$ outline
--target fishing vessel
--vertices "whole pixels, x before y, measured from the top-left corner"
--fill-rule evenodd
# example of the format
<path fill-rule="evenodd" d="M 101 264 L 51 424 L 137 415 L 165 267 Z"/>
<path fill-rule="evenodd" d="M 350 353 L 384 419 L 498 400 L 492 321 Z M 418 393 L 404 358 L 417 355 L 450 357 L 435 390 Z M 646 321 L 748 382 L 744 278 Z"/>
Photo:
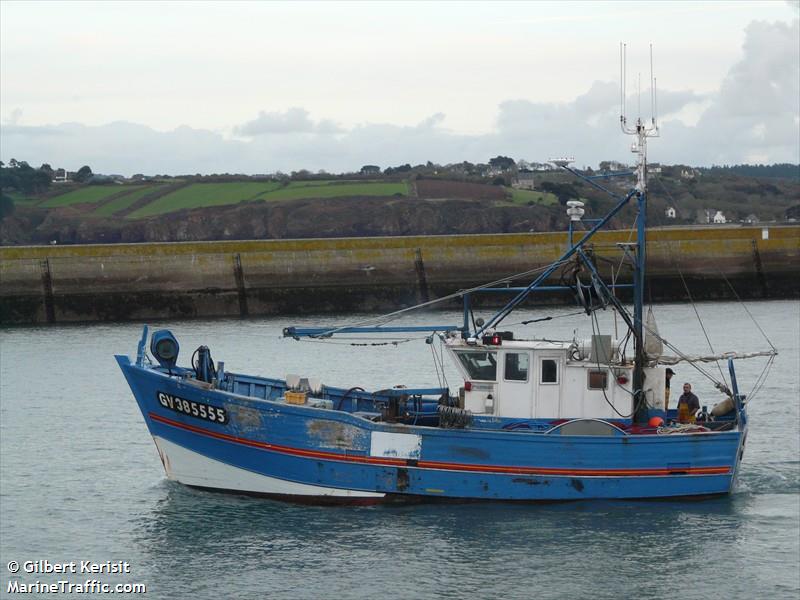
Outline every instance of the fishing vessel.
<path fill-rule="evenodd" d="M 328 340 L 341 335 L 423 334 L 450 359 L 464 381 L 457 389 L 405 387 L 368 391 L 359 385 L 335 387 L 309 374 L 270 378 L 227 371 L 223 362 L 215 364 L 206 345 L 196 349 L 188 366 L 178 365 L 179 343 L 169 330 L 144 331 L 135 358 L 116 356 L 153 438 L 167 477 L 191 487 L 316 503 L 376 503 L 401 500 L 412 501 L 564 501 L 582 499 L 632 499 L 712 496 L 731 493 L 743 457 L 748 428 L 747 397 L 739 391 L 734 365 L 735 359 L 765 355 L 769 366 L 777 351 L 701 356 L 685 354 L 661 337 L 645 305 L 647 186 L 647 140 L 659 134 L 655 117 L 629 125 L 622 109 L 622 130 L 634 137 L 635 170 L 591 176 L 571 168 L 569 159 L 556 159 L 555 164 L 616 199 L 614 207 L 602 218 L 588 219 L 581 201 L 568 202 L 569 228 L 562 257 L 544 269 L 517 274 L 425 303 L 422 307 L 459 298 L 463 303 L 463 320 L 444 325 L 398 325 L 396 319 L 412 312 L 408 308 L 353 326 L 285 328 L 286 338 Z M 594 326 L 589 339 L 521 339 L 502 327 L 504 320 L 538 290 L 569 290 Z M 636 212 L 632 241 L 619 247 L 621 259 L 632 271 L 631 283 L 604 282 L 590 247 L 596 233 L 631 204 Z M 680 415 L 666 403 L 667 368 L 683 361 L 714 381 L 721 400 L 708 412 Z M 487 319 L 476 317 L 473 300 L 479 294 L 499 294 L 511 299 Z M 626 333 L 618 338 L 600 332 L 595 314 L 600 310 L 613 310 L 625 324 Z M 599 181 L 614 176 L 632 177 L 635 183 L 627 193 L 620 195 Z M 726 360 L 728 373 L 715 380 L 702 364 Z M 618 296 L 630 293 L 632 311 Z M 528 285 L 509 285 L 526 277 Z"/>

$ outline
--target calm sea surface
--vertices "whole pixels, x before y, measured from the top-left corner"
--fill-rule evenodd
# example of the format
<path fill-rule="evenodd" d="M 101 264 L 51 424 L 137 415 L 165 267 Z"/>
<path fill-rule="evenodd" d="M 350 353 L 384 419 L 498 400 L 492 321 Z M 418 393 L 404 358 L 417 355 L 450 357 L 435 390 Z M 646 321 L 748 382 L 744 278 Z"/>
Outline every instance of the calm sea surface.
<path fill-rule="evenodd" d="M 354 508 L 319 508 L 195 491 L 166 481 L 159 458 L 131 394 L 113 359 L 114 352 L 134 355 L 141 326 L 128 324 L 19 328 L 0 330 L 0 594 L 7 595 L 9 581 L 145 583 L 148 598 L 582 598 L 800 598 L 800 302 L 775 301 L 746 304 L 780 352 L 764 386 L 749 405 L 750 433 L 737 491 L 728 498 L 687 502 L 581 502 L 553 505 L 475 504 Z M 293 324 L 343 324 L 361 316 L 200 321 L 159 324 L 171 328 L 181 342 L 183 364 L 198 345 L 206 343 L 229 370 L 277 376 L 294 373 L 321 377 L 326 384 L 377 389 L 397 384 L 438 385 L 430 349 L 421 338 L 395 345 L 364 347 L 279 339 L 282 327 Z M 715 350 L 761 350 L 769 347 L 739 303 L 709 303 L 697 305 Z M 659 305 L 654 308 L 661 334 L 685 352 L 708 353 L 708 345 L 689 305 Z M 129 561 L 129 574 L 25 574 L 25 560 L 74 561 Z M 512 329 L 539 337 L 567 338 L 592 335 L 587 318 L 571 317 Z M 675 378 L 693 383 L 702 403 L 712 405 L 721 398 L 700 374 L 682 363 Z M 749 393 L 766 361 L 755 359 L 736 362 L 740 386 Z M 572 307 L 516 311 L 511 322 L 573 312 Z M 426 322 L 459 322 L 457 313 L 424 314 Z M 605 312 L 600 318 L 604 332 L 613 332 L 613 319 Z M 19 561 L 22 570 L 15 575 L 8 572 L 8 561 Z M 446 374 L 453 389 L 461 384 L 452 368 Z"/>

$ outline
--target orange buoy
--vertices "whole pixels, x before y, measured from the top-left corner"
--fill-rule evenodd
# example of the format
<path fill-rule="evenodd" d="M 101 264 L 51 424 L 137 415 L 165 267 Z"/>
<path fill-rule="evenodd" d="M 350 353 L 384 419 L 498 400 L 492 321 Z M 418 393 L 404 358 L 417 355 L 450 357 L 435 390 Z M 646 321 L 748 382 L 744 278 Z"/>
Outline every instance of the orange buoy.
<path fill-rule="evenodd" d="M 649 426 L 652 427 L 659 427 L 663 426 L 664 422 L 664 421 L 660 416 L 655 416 L 650 418 L 649 422 Z"/>

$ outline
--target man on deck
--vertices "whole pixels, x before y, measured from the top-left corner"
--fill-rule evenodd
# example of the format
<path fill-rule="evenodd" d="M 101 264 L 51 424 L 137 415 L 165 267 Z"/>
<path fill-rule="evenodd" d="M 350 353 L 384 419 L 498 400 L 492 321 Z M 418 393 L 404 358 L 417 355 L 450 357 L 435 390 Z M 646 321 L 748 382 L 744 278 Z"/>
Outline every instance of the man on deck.
<path fill-rule="evenodd" d="M 670 381 L 672 377 L 675 373 L 671 368 L 667 368 L 665 372 L 665 411 L 668 411 L 669 407 L 670 393 Z"/>
<path fill-rule="evenodd" d="M 700 407 L 698 398 L 691 390 L 691 384 L 685 383 L 683 386 L 683 392 L 678 401 L 678 421 L 681 423 L 695 423 L 695 416 Z"/>

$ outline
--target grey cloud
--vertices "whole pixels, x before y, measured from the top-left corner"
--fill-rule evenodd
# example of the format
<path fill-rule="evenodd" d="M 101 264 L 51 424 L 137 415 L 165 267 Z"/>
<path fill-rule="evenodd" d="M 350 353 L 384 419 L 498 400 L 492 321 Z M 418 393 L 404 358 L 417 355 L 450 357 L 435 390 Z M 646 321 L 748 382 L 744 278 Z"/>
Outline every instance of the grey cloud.
<path fill-rule="evenodd" d="M 4 162 L 12 155 L 35 165 L 37 160 L 74 171 L 84 164 L 89 164 L 95 172 L 132 174 L 139 172 L 152 174 L 161 173 L 173 174 L 203 172 L 236 171 L 246 154 L 244 145 L 240 142 L 226 140 L 216 133 L 183 127 L 167 132 L 160 132 L 143 125 L 123 121 L 100 126 L 89 126 L 73 123 L 42 127 L 0 128 L 1 145 Z"/>
<path fill-rule="evenodd" d="M 294 107 L 282 112 L 269 112 L 261 111 L 256 119 L 247 122 L 235 128 L 236 133 L 246 136 L 256 136 L 276 134 L 311 133 L 326 134 L 340 133 L 341 129 L 331 120 L 323 120 L 317 123 L 311 120 L 309 112 L 302 107 Z"/>
<path fill-rule="evenodd" d="M 417 125 L 418 129 L 432 129 L 436 127 L 442 123 L 445 118 L 445 114 L 441 112 L 438 112 L 423 120 Z"/>
<path fill-rule="evenodd" d="M 0 131 L 3 137 L 18 138 L 28 136 L 35 136 L 39 137 L 56 136 L 64 135 L 65 133 L 61 128 L 46 126 L 42 127 L 38 126 L 24 126 L 12 124 L 0 125 Z"/>

